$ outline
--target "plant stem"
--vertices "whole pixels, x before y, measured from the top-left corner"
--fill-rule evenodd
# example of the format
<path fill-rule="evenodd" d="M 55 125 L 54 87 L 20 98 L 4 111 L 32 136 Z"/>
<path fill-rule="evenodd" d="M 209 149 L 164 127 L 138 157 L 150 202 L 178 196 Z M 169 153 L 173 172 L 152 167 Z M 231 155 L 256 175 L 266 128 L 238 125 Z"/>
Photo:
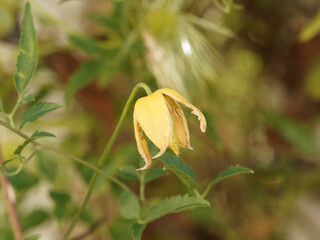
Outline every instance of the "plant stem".
<path fill-rule="evenodd" d="M 145 195 L 145 179 L 146 171 L 142 171 L 140 175 L 140 200 L 143 204 L 144 203 L 146 202 Z"/>
<path fill-rule="evenodd" d="M 10 125 L 14 127 L 15 127 L 15 124 L 13 119 L 16 112 L 19 106 L 19 104 L 21 100 L 20 94 L 12 110 L 8 115 L 7 117 L 8 117 Z"/>
<path fill-rule="evenodd" d="M 96 171 L 105 176 L 111 181 L 112 181 L 117 184 L 124 189 L 125 189 L 129 191 L 131 190 L 124 184 L 120 181 L 109 174 L 82 159 L 71 154 L 54 148 L 50 146 L 44 145 L 36 141 L 34 141 L 30 142 L 36 146 L 36 151 L 37 151 L 42 148 L 56 153 L 62 155 L 66 157 L 74 160 Z M 27 139 L 30 137 L 25 134 L 17 129 L 11 126 L 7 123 L 0 120 L 0 125 L 1 125 L 25 139 Z M 24 163 L 24 164 L 28 162 L 31 158 L 34 154 L 31 154 L 31 157 L 29 156 L 27 160 Z"/>
<path fill-rule="evenodd" d="M 23 234 L 21 226 L 17 212 L 15 206 L 14 191 L 13 193 L 12 187 L 9 181 L 7 176 L 1 174 L 0 176 L 5 199 L 6 202 L 8 207 L 9 218 L 11 223 L 14 236 L 15 240 L 23 240 Z M 3 161 L 3 158 L 1 148 L 0 151 L 0 165 Z"/>
<path fill-rule="evenodd" d="M 61 150 L 56 149 L 46 145 L 41 145 L 42 148 L 56 153 L 64 156 L 74 160 L 96 171 L 105 176 L 111 181 L 115 183 L 122 188 L 128 191 L 131 191 L 127 186 L 116 178 L 100 169 L 93 165 L 89 163 L 84 160 L 73 155 L 68 153 Z"/>
<path fill-rule="evenodd" d="M 1 125 L 5 127 L 11 131 L 15 133 L 25 139 L 27 139 L 30 137 L 28 136 L 14 127 L 7 123 L 1 120 L 0 121 L 0 125 Z M 35 145 L 39 145 L 40 144 L 35 141 L 31 142 Z"/>
<path fill-rule="evenodd" d="M 144 83 L 140 83 L 135 86 L 130 95 L 127 101 L 119 120 L 110 139 L 107 144 L 102 156 L 99 161 L 97 165 L 98 168 L 101 168 L 104 164 L 117 137 L 121 126 L 127 114 L 132 103 L 137 92 L 140 88 L 144 88 L 144 89 L 149 96 L 152 92 L 149 87 L 145 84 Z M 88 190 L 82 203 L 73 220 L 71 224 L 67 230 L 63 238 L 65 240 L 67 240 L 85 208 L 89 200 L 91 195 L 97 178 L 100 172 L 96 171 L 95 172 L 91 179 Z"/>

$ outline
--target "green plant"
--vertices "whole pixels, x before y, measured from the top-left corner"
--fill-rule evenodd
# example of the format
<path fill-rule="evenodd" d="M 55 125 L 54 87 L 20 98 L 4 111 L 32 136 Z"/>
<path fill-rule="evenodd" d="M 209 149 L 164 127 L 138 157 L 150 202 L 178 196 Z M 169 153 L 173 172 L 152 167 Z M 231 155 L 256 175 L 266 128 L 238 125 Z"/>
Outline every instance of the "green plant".
<path fill-rule="evenodd" d="M 147 224 L 161 217 L 171 213 L 182 211 L 192 208 L 205 207 L 210 207 L 210 203 L 205 198 L 212 187 L 219 182 L 232 176 L 243 173 L 254 173 L 250 169 L 240 166 L 234 166 L 219 174 L 208 185 L 203 192 L 200 188 L 192 168 L 180 158 L 168 153 L 159 158 L 164 162 L 162 168 L 152 168 L 139 172 L 127 165 L 120 174 L 139 181 L 139 195 L 131 189 L 124 182 L 103 170 L 105 163 L 109 159 L 109 154 L 123 123 L 139 89 L 143 88 L 149 96 L 152 92 L 145 83 L 138 83 L 133 89 L 122 112 L 121 116 L 105 149 L 97 164 L 93 165 L 85 160 L 74 155 L 45 144 L 41 143 L 42 138 L 55 138 L 54 134 L 38 129 L 30 136 L 24 132 L 24 127 L 28 124 L 32 124 L 43 116 L 61 107 L 59 104 L 43 101 L 36 101 L 32 93 L 25 94 L 25 91 L 29 85 L 37 68 L 37 60 L 38 54 L 36 33 L 32 16 L 30 3 L 26 3 L 19 46 L 20 52 L 17 61 L 14 83 L 17 93 L 17 100 L 11 111 L 7 112 L 7 105 L 0 100 L 0 114 L 6 120 L 0 120 L 1 125 L 24 139 L 23 143 L 18 145 L 14 153 L 15 157 L 1 162 L 0 169 L 3 178 L 2 183 L 5 190 L 8 186 L 7 177 L 22 176 L 24 167 L 42 149 L 46 150 L 71 159 L 93 170 L 87 193 L 73 218 L 72 222 L 65 233 L 63 238 L 68 239 L 78 221 L 83 215 L 95 185 L 97 179 L 100 174 L 119 186 L 121 190 L 119 198 L 120 211 L 124 219 L 131 220 L 131 239 L 140 239 L 143 231 Z M 175 195 L 164 199 L 160 199 L 151 204 L 145 196 L 145 189 L 150 181 L 168 174 L 173 174 L 183 183 L 188 193 Z M 54 214 L 57 218 L 61 219 L 70 199 L 68 194 L 61 192 L 51 192 L 50 195 L 56 204 Z M 11 200 L 7 198 L 8 206 L 13 224 L 13 231 L 16 239 L 23 239 L 22 228 L 27 229 L 27 226 L 20 226 L 18 217 Z M 68 102 L 81 85 L 78 80 L 85 75 L 80 70 L 72 79 L 68 87 L 66 97 Z M 99 62 L 87 62 L 85 66 L 87 75 L 86 80 L 91 79 Z M 31 145 L 33 146 L 32 153 L 25 155 L 25 148 Z M 39 212 L 37 214 L 38 219 L 47 218 L 48 214 Z M 31 236 L 26 239 L 39 239 L 40 236 Z M 17 116 L 17 110 L 23 110 L 22 115 Z M 32 179 L 27 176 L 26 179 L 32 183 Z M 122 49 L 119 54 L 123 55 L 122 51 L 126 51 Z"/>

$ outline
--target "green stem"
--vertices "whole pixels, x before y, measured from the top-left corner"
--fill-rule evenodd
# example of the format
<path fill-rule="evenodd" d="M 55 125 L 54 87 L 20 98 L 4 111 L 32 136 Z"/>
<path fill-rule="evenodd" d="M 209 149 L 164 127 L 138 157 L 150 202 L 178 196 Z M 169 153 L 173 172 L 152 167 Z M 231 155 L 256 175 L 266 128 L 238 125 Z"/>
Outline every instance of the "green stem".
<path fill-rule="evenodd" d="M 142 171 L 140 175 L 140 200 L 143 204 L 144 203 L 146 202 L 145 195 L 145 179 L 146 171 Z"/>
<path fill-rule="evenodd" d="M 201 196 L 198 190 L 197 189 L 193 189 L 194 193 L 196 197 L 201 198 Z"/>
<path fill-rule="evenodd" d="M 61 150 L 56 149 L 50 146 L 44 145 L 36 141 L 32 141 L 31 143 L 36 146 L 37 149 L 38 147 L 38 150 L 42 148 L 56 153 L 62 155 L 66 157 L 74 160 L 96 171 L 105 176 L 111 181 L 112 181 L 117 184 L 124 189 L 130 191 L 130 190 L 127 186 L 117 179 L 115 178 L 111 175 L 107 173 L 93 165 L 80 158 L 68 153 Z M 25 134 L 17 129 L 13 127 L 9 124 L 1 120 L 0 121 L 0 125 L 1 125 L 25 139 L 29 139 L 30 137 Z M 7 175 L 6 174 L 6 173 L 0 171 L 0 173 Z M 30 158 L 27 159 L 28 161 L 32 158 L 28 159 Z"/>
<path fill-rule="evenodd" d="M 16 112 L 20 104 L 19 104 L 21 100 L 21 96 L 20 98 L 21 95 L 19 95 L 19 96 L 16 103 L 13 108 L 12 110 L 7 116 L 9 120 L 10 125 L 14 127 L 15 127 L 15 124 L 13 119 Z"/>
<path fill-rule="evenodd" d="M 103 154 L 99 161 L 97 165 L 98 168 L 101 168 L 104 164 L 117 137 L 121 126 L 127 114 L 132 103 L 137 92 L 140 88 L 144 88 L 144 89 L 149 96 L 152 92 L 149 87 L 145 84 L 144 83 L 140 83 L 135 86 L 130 95 L 127 101 L 123 111 L 114 131 L 108 143 L 107 144 Z M 73 220 L 71 224 L 67 230 L 63 238 L 63 240 L 67 240 L 73 229 L 78 221 L 86 206 L 89 200 L 91 195 L 97 178 L 100 172 L 96 171 L 95 172 L 90 181 L 88 190 L 82 203 Z"/>
<path fill-rule="evenodd" d="M 98 172 L 104 176 L 106 176 L 109 180 L 113 182 L 122 188 L 128 191 L 131 191 L 127 186 L 116 178 L 100 169 L 93 165 L 89 163 L 84 160 L 73 155 L 68 153 L 61 150 L 56 149 L 46 145 L 41 145 L 42 148 L 53 152 L 64 156 L 74 160 Z"/>

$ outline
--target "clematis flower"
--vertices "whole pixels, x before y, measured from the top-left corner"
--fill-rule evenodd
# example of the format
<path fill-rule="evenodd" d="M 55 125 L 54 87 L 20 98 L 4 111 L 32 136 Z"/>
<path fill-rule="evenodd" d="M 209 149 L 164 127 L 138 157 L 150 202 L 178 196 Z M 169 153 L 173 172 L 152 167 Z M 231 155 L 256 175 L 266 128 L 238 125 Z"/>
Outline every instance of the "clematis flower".
<path fill-rule="evenodd" d="M 178 103 L 181 103 L 191 109 L 193 114 L 197 116 L 200 122 L 200 128 L 203 133 L 206 129 L 206 119 L 199 109 L 194 106 L 178 93 L 171 89 L 164 88 L 156 91 L 148 96 L 138 99 L 134 108 L 134 124 L 135 136 L 139 153 L 143 158 L 145 162 L 145 166 L 137 170 L 143 170 L 149 168 L 152 163 L 151 159 L 156 158 L 162 155 L 168 147 L 178 156 L 180 152 L 180 147 L 192 149 L 190 145 L 189 129 L 188 128 L 186 119 L 182 110 Z M 145 135 L 160 149 L 159 153 L 152 157 L 149 152 L 146 140 L 144 136 Z"/>

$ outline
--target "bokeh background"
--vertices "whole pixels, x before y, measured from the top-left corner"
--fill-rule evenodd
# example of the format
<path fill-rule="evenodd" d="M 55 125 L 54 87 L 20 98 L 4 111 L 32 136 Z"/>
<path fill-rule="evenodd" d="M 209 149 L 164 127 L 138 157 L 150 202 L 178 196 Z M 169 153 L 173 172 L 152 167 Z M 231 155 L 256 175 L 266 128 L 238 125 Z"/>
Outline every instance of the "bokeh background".
<path fill-rule="evenodd" d="M 207 133 L 201 133 L 196 118 L 185 108 L 194 151 L 182 150 L 182 158 L 194 168 L 197 180 L 204 188 L 217 174 L 232 165 L 238 164 L 254 169 L 254 175 L 237 176 L 216 185 L 207 198 L 212 203 L 211 207 L 166 216 L 148 225 L 142 239 L 213 240 L 217 239 L 236 240 L 318 240 L 320 235 L 320 7 L 319 0 L 190 0 L 186 1 L 146 0 L 115 1 L 107 0 L 88 0 L 59 2 L 51 0 L 30 0 L 38 36 L 39 65 L 28 91 L 35 93 L 36 99 L 61 103 L 65 107 L 27 127 L 27 133 L 39 128 L 53 132 L 58 138 L 46 142 L 94 163 L 99 157 L 115 126 L 126 100 L 135 84 L 145 81 L 153 90 L 169 86 L 182 94 L 205 113 L 208 123 Z M 48 152 L 39 152 L 20 174 L 10 179 L 15 191 L 18 210 L 24 230 L 27 234 L 40 233 L 45 240 L 58 239 L 84 196 L 92 171 L 65 158 Z M 130 239 L 128 228 L 130 223 L 120 216 L 118 208 L 119 189 L 101 177 L 83 218 L 75 230 L 75 236 L 92 227 L 93 231 L 83 239 Z M 0 95 L 7 109 L 11 108 L 16 98 L 13 81 L 24 1 L 14 0 L 0 0 Z M 138 182 L 126 174 L 127 169 L 138 168 L 141 163 L 134 138 L 131 109 L 104 170 L 126 181 L 133 189 L 138 190 Z M 146 198 L 155 199 L 186 192 L 175 176 L 168 175 L 149 183 L 146 189 Z M 10 158 L 20 139 L 1 127 L 0 138 L 5 159 Z M 0 194 L 0 239 L 13 239 L 4 201 Z"/>

